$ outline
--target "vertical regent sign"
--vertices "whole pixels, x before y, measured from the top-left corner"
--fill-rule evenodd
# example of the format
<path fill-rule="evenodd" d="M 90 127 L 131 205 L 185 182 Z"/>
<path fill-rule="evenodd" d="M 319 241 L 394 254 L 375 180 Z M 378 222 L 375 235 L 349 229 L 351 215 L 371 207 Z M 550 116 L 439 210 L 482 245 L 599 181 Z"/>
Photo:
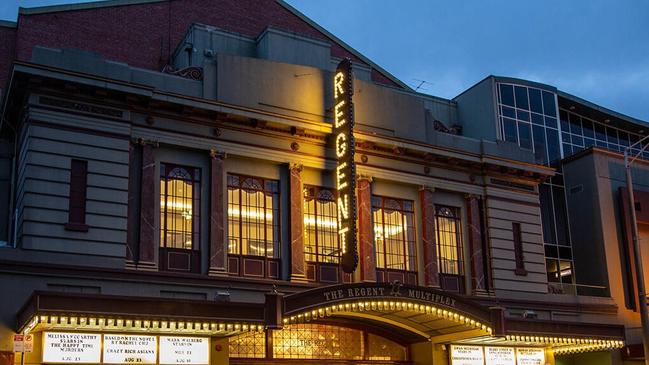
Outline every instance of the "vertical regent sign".
<path fill-rule="evenodd" d="M 354 112 L 352 99 L 353 93 L 353 78 L 351 60 L 345 57 L 338 65 L 334 77 L 334 116 L 333 135 L 335 139 L 335 150 L 337 161 L 335 177 L 338 193 L 338 229 L 339 239 L 342 249 L 342 268 L 344 272 L 351 273 L 355 270 L 358 263 L 358 257 L 356 239 L 356 198 L 355 194 L 356 182 L 356 172 L 354 160 L 355 144 L 353 133 L 354 121 Z"/>

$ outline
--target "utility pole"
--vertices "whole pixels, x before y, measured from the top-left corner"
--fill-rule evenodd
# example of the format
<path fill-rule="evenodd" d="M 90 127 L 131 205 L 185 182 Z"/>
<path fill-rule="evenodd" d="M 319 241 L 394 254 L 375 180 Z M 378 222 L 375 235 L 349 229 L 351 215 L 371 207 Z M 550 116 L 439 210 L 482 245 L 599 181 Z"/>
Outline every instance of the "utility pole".
<path fill-rule="evenodd" d="M 635 160 L 649 145 L 643 145 L 641 149 L 631 157 L 633 147 L 648 139 L 649 135 L 645 137 L 630 146 L 625 148 L 624 153 L 624 163 L 626 175 L 626 181 L 631 219 L 633 245 L 635 266 L 636 282 L 638 290 L 639 304 L 639 310 L 641 318 L 643 346 L 644 352 L 644 361 L 645 365 L 649 365 L 649 320 L 647 306 L 647 299 L 644 278 L 644 273 L 642 263 L 641 251 L 639 243 L 637 221 L 633 188 L 631 165 Z"/>

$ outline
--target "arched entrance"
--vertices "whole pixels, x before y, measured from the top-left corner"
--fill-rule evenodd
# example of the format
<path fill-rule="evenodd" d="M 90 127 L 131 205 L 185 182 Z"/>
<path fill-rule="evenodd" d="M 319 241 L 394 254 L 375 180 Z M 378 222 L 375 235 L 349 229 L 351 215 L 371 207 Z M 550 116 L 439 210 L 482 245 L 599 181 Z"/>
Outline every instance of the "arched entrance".
<path fill-rule="evenodd" d="M 492 311 L 463 298 L 434 289 L 403 285 L 396 283 L 356 283 L 322 287 L 286 296 L 277 307 L 282 309 L 273 312 L 282 315 L 277 320 L 277 326 L 261 333 L 251 333 L 232 337 L 229 342 L 230 363 L 237 365 L 257 364 L 264 362 L 302 364 L 313 363 L 360 364 L 408 364 L 429 363 L 433 353 L 433 344 L 453 342 L 469 338 L 489 337 L 493 334 Z"/>

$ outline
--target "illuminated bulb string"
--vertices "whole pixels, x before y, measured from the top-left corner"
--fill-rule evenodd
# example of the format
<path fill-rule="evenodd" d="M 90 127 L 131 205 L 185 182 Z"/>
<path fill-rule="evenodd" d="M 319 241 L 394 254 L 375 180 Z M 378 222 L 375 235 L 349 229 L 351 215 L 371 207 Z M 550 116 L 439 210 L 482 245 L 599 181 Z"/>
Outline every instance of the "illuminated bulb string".
<path fill-rule="evenodd" d="M 256 332 L 264 330 L 264 325 L 251 323 L 206 322 L 188 321 L 176 321 L 141 319 L 129 319 L 97 317 L 73 316 L 58 316 L 38 315 L 33 317 L 26 327 L 21 332 L 28 333 L 35 330 L 36 328 L 54 330 L 67 330 L 71 329 L 80 330 L 120 330 L 150 332 L 187 333 L 206 334 L 221 333 L 225 332 L 229 334 L 248 332 Z"/>
<path fill-rule="evenodd" d="M 295 324 L 336 315 L 336 313 L 347 312 L 360 312 L 382 310 L 399 310 L 427 314 L 446 319 L 463 325 L 472 328 L 484 331 L 488 334 L 492 334 L 492 328 L 476 320 L 453 311 L 434 307 L 434 306 L 415 304 L 407 302 L 389 301 L 360 301 L 358 302 L 332 305 L 320 307 L 312 310 L 303 312 L 283 319 L 283 324 Z"/>

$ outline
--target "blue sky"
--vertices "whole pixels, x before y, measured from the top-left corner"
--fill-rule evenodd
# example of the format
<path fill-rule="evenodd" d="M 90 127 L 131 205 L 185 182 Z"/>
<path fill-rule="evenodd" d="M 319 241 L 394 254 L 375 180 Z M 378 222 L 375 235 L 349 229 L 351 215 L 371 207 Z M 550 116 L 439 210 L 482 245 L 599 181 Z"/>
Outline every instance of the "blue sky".
<path fill-rule="evenodd" d="M 473 0 L 453 1 L 407 0 L 287 0 L 290 4 L 406 83 L 415 86 L 422 80 L 427 80 L 421 91 L 441 97 L 452 98 L 489 74 L 524 78 L 553 85 L 564 91 L 625 114 L 649 121 L 649 2 L 641 0 L 539 0 L 535 1 Z M 1 0 L 0 5 L 0 19 L 15 20 L 18 6 L 27 7 L 76 2 L 60 0 Z"/>

